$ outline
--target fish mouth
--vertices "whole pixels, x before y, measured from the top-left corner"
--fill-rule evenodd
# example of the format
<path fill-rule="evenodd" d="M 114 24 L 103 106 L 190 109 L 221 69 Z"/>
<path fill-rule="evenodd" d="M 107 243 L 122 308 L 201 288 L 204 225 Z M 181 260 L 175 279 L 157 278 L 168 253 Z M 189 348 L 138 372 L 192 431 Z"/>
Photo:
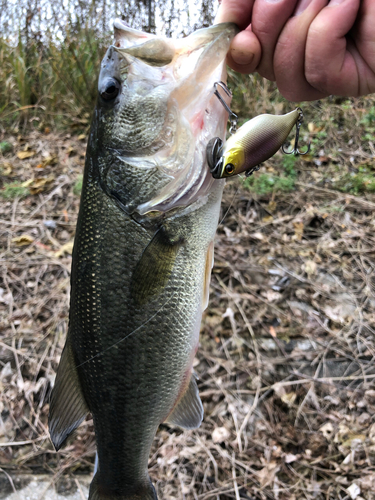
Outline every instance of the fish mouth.
<path fill-rule="evenodd" d="M 163 128 L 165 139 L 161 148 L 137 154 L 121 153 L 121 161 L 133 168 L 147 170 L 157 170 L 165 176 L 166 183 L 145 200 L 140 200 L 135 209 L 141 216 L 156 211 L 164 213 L 178 207 L 186 207 L 197 201 L 206 199 L 214 184 L 221 181 L 215 180 L 210 173 L 206 157 L 206 145 L 212 137 L 224 138 L 226 129 L 227 113 L 214 94 L 214 82 L 226 80 L 225 59 L 231 41 L 238 29 L 233 23 L 225 23 L 200 30 L 183 39 L 173 40 L 159 37 L 131 29 L 119 20 L 114 22 L 115 30 L 115 42 L 113 47 L 127 63 L 131 74 L 131 65 L 142 64 L 156 75 L 155 81 L 166 96 L 168 106 L 167 119 L 174 121 L 170 131 L 166 119 Z"/>

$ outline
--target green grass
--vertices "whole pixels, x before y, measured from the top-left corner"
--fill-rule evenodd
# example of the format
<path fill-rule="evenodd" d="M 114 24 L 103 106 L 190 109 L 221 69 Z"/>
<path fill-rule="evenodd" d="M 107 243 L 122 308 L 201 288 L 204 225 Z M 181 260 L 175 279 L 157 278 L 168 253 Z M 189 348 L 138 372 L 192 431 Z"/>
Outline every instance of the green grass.
<path fill-rule="evenodd" d="M 22 198 L 28 195 L 30 193 L 29 192 L 28 188 L 24 187 L 21 183 L 14 182 L 12 183 L 8 183 L 4 184 L 4 186 L 2 190 L 0 190 L 0 197 L 4 198 L 9 200 L 17 198 Z"/>
<path fill-rule="evenodd" d="M 340 191 L 356 195 L 366 193 L 375 193 L 375 178 L 374 174 L 369 174 L 360 172 L 358 173 L 349 173 L 345 174 L 335 183 L 334 187 Z"/>
<path fill-rule="evenodd" d="M 258 172 L 244 179 L 244 186 L 253 193 L 261 195 L 265 195 L 274 192 L 288 192 L 294 190 L 297 177 L 297 173 L 295 167 L 298 157 L 294 155 L 284 155 L 282 158 L 283 171 L 285 172 L 285 175 L 280 175 L 273 173 L 268 173 Z"/>
<path fill-rule="evenodd" d="M 5 39 L 0 37 L 0 79 L 3 83 L 0 93 L 0 119 L 3 126 L 17 129 L 21 126 L 43 129 L 47 126 L 65 128 L 74 125 L 79 133 L 88 125 L 90 118 L 82 120 L 83 115 L 92 113 L 97 95 L 97 81 L 101 60 L 108 42 L 104 37 L 100 38 L 91 30 L 84 26 L 75 26 L 74 31 L 68 32 L 63 40 L 52 40 L 42 45 L 38 41 L 30 40 L 27 48 L 20 36 L 17 45 L 10 45 Z"/>
<path fill-rule="evenodd" d="M 6 141 L 2 141 L 1 143 L 0 141 L 0 153 L 4 154 L 9 152 L 13 150 L 12 144 Z"/>
<path fill-rule="evenodd" d="M 73 191 L 74 195 L 79 196 L 80 196 L 82 190 L 83 176 L 81 175 L 79 175 L 73 187 Z"/>

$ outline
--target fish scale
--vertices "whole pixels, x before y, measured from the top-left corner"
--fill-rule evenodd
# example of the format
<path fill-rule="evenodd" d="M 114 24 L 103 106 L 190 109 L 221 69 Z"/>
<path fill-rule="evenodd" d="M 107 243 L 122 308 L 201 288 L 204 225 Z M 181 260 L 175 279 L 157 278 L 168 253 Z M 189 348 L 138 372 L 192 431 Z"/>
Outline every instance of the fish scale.
<path fill-rule="evenodd" d="M 212 181 L 204 154 L 205 136 L 224 136 L 227 116 L 211 91 L 215 79 L 222 79 L 225 55 L 237 28 L 229 23 L 202 30 L 181 41 L 166 40 L 149 44 L 142 43 L 153 35 L 135 33 L 117 21 L 116 44 L 121 53 L 110 47 L 104 59 L 99 80 L 99 96 L 90 134 L 73 255 L 69 328 L 51 399 L 49 421 L 51 437 L 57 450 L 90 411 L 94 422 L 99 466 L 90 487 L 89 500 L 156 500 L 156 492 L 149 478 L 147 468 L 151 445 L 159 424 L 163 422 L 189 429 L 198 427 L 204 416 L 192 367 L 198 343 L 201 317 L 207 300 L 214 237 L 218 221 L 223 181 Z M 194 154 L 196 177 L 185 205 L 178 200 L 184 186 L 191 181 L 191 169 L 180 169 L 178 163 L 191 149 Z M 139 74 L 154 79 L 152 84 L 163 89 L 149 93 L 145 107 L 144 88 L 136 83 Z M 190 54 L 201 50 L 179 80 L 173 72 L 181 56 L 188 65 Z M 153 202 L 169 186 L 168 209 L 153 208 Z M 168 45 L 168 56 L 158 61 L 155 47 Z M 168 176 L 155 159 L 155 147 L 160 159 L 165 158 Z M 202 90 L 201 100 L 193 91 L 195 78 Z M 197 128 L 189 119 L 195 120 L 201 112 L 203 127 Z M 127 49 L 138 56 L 132 57 L 124 73 Z M 158 121 L 169 126 L 169 142 L 164 140 L 165 131 Z M 150 205 L 149 209 L 139 210 L 140 203 Z M 126 155 L 133 150 L 138 162 Z M 168 165 L 168 156 L 172 150 L 174 159 Z M 207 79 L 205 88 L 201 80 Z M 126 81 L 120 77 L 126 73 Z"/>

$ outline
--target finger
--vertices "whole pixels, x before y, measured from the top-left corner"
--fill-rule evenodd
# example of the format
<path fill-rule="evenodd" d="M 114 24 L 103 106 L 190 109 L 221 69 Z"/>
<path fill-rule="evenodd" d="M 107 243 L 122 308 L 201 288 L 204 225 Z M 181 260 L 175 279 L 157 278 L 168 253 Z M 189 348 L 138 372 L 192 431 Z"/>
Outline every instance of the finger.
<path fill-rule="evenodd" d="M 280 91 L 284 97 L 292 101 L 314 100 L 326 97 L 329 93 L 321 92 L 308 83 L 305 76 L 305 54 L 306 42 L 310 26 L 313 21 L 326 4 L 328 0 L 299 0 L 295 10 L 294 16 L 288 20 L 278 40 L 274 55 L 274 68 L 277 85 Z M 324 62 L 329 65 L 329 59 Z"/>
<path fill-rule="evenodd" d="M 316 17 L 310 26 L 306 44 L 305 72 L 307 81 L 316 89 L 323 93 L 353 96 L 359 95 L 359 82 L 360 56 L 354 44 L 348 44 L 346 36 L 352 27 L 356 19 L 360 4 L 360 0 L 332 0 Z"/>
<path fill-rule="evenodd" d="M 259 66 L 257 72 L 269 80 L 275 80 L 275 76 L 273 66 L 274 53 L 278 38 L 286 23 L 292 14 L 298 0 L 256 0 L 253 8 L 252 23 L 252 30 L 259 40 L 262 50 L 262 54 Z"/>
<path fill-rule="evenodd" d="M 238 25 L 240 29 L 245 29 L 250 25 L 253 6 L 255 0 L 222 0 L 219 6 L 217 14 L 215 18 L 214 23 L 215 24 L 226 22 L 232 22 Z"/>
<path fill-rule="evenodd" d="M 258 65 L 261 57 L 261 47 L 259 41 L 250 28 L 240 32 L 232 41 L 227 57 L 227 64 L 236 71 L 244 74 L 248 74 L 254 72 Z"/>

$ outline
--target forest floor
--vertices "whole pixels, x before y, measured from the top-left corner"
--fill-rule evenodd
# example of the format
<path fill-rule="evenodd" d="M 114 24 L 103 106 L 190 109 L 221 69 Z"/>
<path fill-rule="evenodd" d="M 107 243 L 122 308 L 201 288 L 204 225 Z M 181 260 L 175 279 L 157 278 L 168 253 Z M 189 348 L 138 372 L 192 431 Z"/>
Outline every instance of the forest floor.
<path fill-rule="evenodd" d="M 375 99 L 348 101 L 342 118 L 343 104 L 329 103 L 319 108 L 320 122 L 307 120 L 313 148 L 310 154 L 295 161 L 279 153 L 248 181 L 239 178 L 227 181 L 217 236 L 209 306 L 203 316 L 201 343 L 194 366 L 205 411 L 204 423 L 198 430 L 185 432 L 161 425 L 155 439 L 149 463 L 150 474 L 161 499 L 336 500 L 375 500 L 375 180 Z M 9 477 L 16 480 L 17 474 L 51 474 L 54 483 L 94 471 L 95 440 L 92 421 L 89 417 L 61 451 L 55 453 L 47 431 L 48 399 L 67 331 L 71 257 L 82 177 L 87 133 L 76 135 L 46 130 L 27 133 L 2 133 L 0 211 L 0 490 L 13 489 Z"/>

